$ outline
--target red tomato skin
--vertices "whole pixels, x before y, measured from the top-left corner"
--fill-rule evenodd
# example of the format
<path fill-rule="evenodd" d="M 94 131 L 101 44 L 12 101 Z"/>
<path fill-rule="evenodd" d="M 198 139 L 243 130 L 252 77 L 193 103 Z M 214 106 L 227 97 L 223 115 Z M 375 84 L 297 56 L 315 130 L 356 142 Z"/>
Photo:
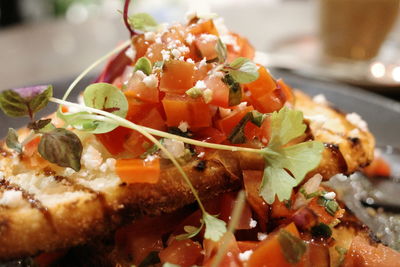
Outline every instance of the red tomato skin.
<path fill-rule="evenodd" d="M 107 133 L 100 134 L 96 134 L 96 136 L 97 140 L 101 142 L 108 151 L 113 155 L 117 155 L 122 152 L 124 151 L 124 145 L 125 141 L 129 138 L 131 130 L 127 128 L 123 127 L 118 127 L 115 129 Z"/>
<path fill-rule="evenodd" d="M 159 256 L 162 264 L 167 262 L 179 265 L 183 267 L 188 267 L 196 264 L 201 262 L 203 256 L 201 252 L 202 252 L 202 248 L 200 244 L 189 239 L 183 240 L 178 240 L 174 239 L 166 248 L 159 252 Z"/>
<path fill-rule="evenodd" d="M 212 90 L 213 93 L 211 103 L 209 104 L 214 105 L 219 107 L 228 108 L 229 106 L 229 87 L 223 82 L 221 77 L 213 75 L 212 75 L 207 78 L 204 81 L 208 89 Z"/>

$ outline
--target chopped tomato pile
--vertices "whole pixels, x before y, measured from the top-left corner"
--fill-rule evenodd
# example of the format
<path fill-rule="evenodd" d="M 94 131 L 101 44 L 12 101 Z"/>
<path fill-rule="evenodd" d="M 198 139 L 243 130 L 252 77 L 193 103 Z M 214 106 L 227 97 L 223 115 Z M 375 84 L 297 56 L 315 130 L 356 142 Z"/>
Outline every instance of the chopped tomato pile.
<path fill-rule="evenodd" d="M 162 131 L 166 131 L 207 142 L 254 147 L 260 147 L 267 144 L 269 139 L 268 120 L 264 120 L 263 124 L 257 125 L 250 120 L 239 126 L 244 129 L 245 138 L 240 142 L 232 140 L 232 134 L 246 114 L 257 111 L 263 114 L 279 110 L 288 102 L 293 102 L 292 89 L 282 80 L 275 80 L 264 66 L 258 65 L 253 62 L 255 51 L 246 39 L 236 34 L 218 29 L 213 20 L 207 20 L 194 18 L 187 25 L 175 24 L 162 31 L 140 34 L 133 37 L 131 47 L 112 59 L 97 81 L 111 83 L 122 90 L 129 102 L 129 109 L 126 119 L 140 125 Z M 143 156 L 154 145 L 142 135 L 126 128 L 119 127 L 109 133 L 97 134 L 97 138 L 113 156 L 124 158 L 117 165 L 117 171 L 121 178 L 128 183 L 144 182 L 157 183 L 155 168 L 160 164 L 148 164 Z M 239 75 L 250 75 L 239 67 L 245 62 L 255 67 L 254 78 L 238 82 L 230 72 L 232 71 Z M 133 179 L 135 174 L 151 173 L 149 181 Z M 187 148 L 193 153 L 200 153 L 203 151 Z M 127 162 L 135 163 L 128 168 Z M 185 155 L 173 155 L 179 158 Z"/>

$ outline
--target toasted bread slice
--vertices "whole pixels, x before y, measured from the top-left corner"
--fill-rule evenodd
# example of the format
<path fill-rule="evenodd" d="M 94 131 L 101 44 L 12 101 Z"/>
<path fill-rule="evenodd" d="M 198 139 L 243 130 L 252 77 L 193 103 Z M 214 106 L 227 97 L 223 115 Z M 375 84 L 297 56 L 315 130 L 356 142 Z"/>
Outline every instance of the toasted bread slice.
<path fill-rule="evenodd" d="M 81 136 L 84 146 L 81 171 L 76 173 L 69 169 L 61 168 L 43 161 L 37 154 L 19 156 L 3 149 L 0 155 L 0 260 L 7 260 L 36 254 L 43 251 L 51 251 L 85 243 L 95 237 L 104 235 L 122 223 L 124 219 L 133 218 L 142 214 L 158 214 L 175 210 L 194 201 L 192 193 L 174 166 L 167 160 L 162 161 L 162 172 L 158 184 L 123 184 L 115 172 L 113 164 L 115 161 L 93 135 Z M 319 172 L 327 179 L 338 173 L 350 173 L 367 164 L 372 160 L 373 155 L 374 139 L 369 132 L 354 125 L 347 120 L 345 115 L 323 104 L 318 104 L 302 93 L 297 92 L 295 108 L 303 111 L 309 126 L 308 133 L 303 139 L 313 139 L 323 141 L 326 146 L 321 163 L 309 176 Z M 221 151 L 214 151 L 201 159 L 195 158 L 182 166 L 202 198 L 206 199 L 227 191 L 235 190 L 241 186 L 242 170 L 249 169 L 263 169 L 264 160 L 258 156 L 245 153 Z M 325 117 L 324 125 L 314 116 L 321 115 Z M 199 161 L 204 161 L 206 168 L 198 168 Z"/>

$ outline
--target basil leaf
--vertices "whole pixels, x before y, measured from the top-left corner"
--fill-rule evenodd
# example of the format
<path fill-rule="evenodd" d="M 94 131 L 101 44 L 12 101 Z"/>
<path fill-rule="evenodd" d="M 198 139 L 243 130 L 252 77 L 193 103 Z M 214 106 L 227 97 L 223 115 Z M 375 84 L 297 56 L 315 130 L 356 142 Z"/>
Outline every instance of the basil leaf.
<path fill-rule="evenodd" d="M 138 70 L 142 71 L 144 74 L 149 75 L 152 73 L 152 68 L 151 61 L 146 57 L 142 57 L 137 60 L 137 61 L 134 68 L 134 72 L 136 72 Z"/>
<path fill-rule="evenodd" d="M 9 128 L 8 133 L 6 137 L 6 143 L 7 147 L 16 151 L 19 153 L 22 153 L 22 146 L 20 142 L 18 140 L 18 135 L 15 129 L 11 128 Z"/>
<path fill-rule="evenodd" d="M 204 238 L 209 239 L 215 241 L 219 241 L 226 231 L 227 231 L 225 222 L 207 213 L 203 213 L 203 219 L 205 226 L 205 231 Z"/>
<path fill-rule="evenodd" d="M 219 37 L 215 47 L 218 57 L 218 63 L 222 64 L 223 63 L 226 61 L 227 57 L 227 49 L 225 45 Z"/>
<path fill-rule="evenodd" d="M 246 138 L 244 134 L 244 129 L 247 123 L 253 119 L 253 114 L 250 112 L 248 112 L 239 122 L 232 130 L 228 138 L 229 141 L 233 144 L 241 144 L 245 142 L 246 140 Z"/>
<path fill-rule="evenodd" d="M 146 13 L 136 13 L 128 18 L 128 22 L 133 29 L 143 31 L 154 31 L 158 28 L 158 24 L 154 18 L 150 15 Z"/>
<path fill-rule="evenodd" d="M 229 98 L 228 105 L 231 106 L 235 106 L 241 103 L 242 96 L 242 92 L 240 84 L 234 80 L 232 76 L 230 74 L 226 74 L 222 79 L 223 82 L 228 85 L 229 89 Z"/>
<path fill-rule="evenodd" d="M 184 231 L 185 229 L 186 234 L 182 234 L 175 237 L 177 240 L 181 240 L 193 238 L 195 236 L 199 234 L 202 229 L 204 225 L 204 223 L 203 223 L 199 226 L 201 227 L 188 226 L 184 226 Z"/>
<path fill-rule="evenodd" d="M 33 87 L 28 87 L 9 90 L 4 91 L 0 93 L 0 107 L 6 115 L 13 117 L 17 117 L 28 116 L 32 118 L 33 114 L 45 107 L 53 93 L 52 86 L 35 86 Z"/>
<path fill-rule="evenodd" d="M 83 96 L 85 105 L 94 108 L 99 109 L 111 113 L 120 117 L 125 118 L 128 110 L 128 102 L 124 94 L 119 89 L 112 85 L 107 83 L 96 83 L 88 86 L 85 90 Z M 118 127 L 118 124 L 110 122 L 106 122 L 99 120 L 94 120 L 90 121 L 91 116 L 84 120 L 86 113 L 81 113 L 78 115 L 82 117 L 75 117 L 75 126 L 78 122 L 84 128 L 90 129 L 91 132 L 96 134 L 109 132 L 113 130 Z"/>
<path fill-rule="evenodd" d="M 80 139 L 74 133 L 63 128 L 57 128 L 49 132 L 43 134 L 38 147 L 39 154 L 45 159 L 50 162 L 58 165 L 62 167 L 69 167 L 75 170 L 75 171 L 79 171 L 81 167 L 80 161 L 83 148 Z"/>
<path fill-rule="evenodd" d="M 278 238 L 281 248 L 281 250 L 287 262 L 294 264 L 299 262 L 306 251 L 307 247 L 305 242 L 299 238 L 293 235 L 289 232 L 283 229 L 279 231 Z"/>
<path fill-rule="evenodd" d="M 253 62 L 246 58 L 241 57 L 236 59 L 229 65 L 228 71 L 229 73 L 233 78 L 236 82 L 243 84 L 252 82 L 258 79 L 259 76 L 258 69 L 257 65 Z"/>

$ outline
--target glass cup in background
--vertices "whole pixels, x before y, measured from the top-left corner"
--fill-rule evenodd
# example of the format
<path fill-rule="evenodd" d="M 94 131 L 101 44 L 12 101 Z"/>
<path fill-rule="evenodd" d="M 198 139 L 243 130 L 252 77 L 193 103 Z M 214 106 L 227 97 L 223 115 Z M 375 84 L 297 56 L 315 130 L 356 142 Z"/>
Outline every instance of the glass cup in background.
<path fill-rule="evenodd" d="M 400 0 L 319 0 L 320 15 L 320 25 L 319 32 L 321 41 L 323 57 L 330 59 L 343 59 L 360 61 L 372 59 L 377 55 L 382 44 L 385 40 L 394 25 L 399 12 Z"/>

